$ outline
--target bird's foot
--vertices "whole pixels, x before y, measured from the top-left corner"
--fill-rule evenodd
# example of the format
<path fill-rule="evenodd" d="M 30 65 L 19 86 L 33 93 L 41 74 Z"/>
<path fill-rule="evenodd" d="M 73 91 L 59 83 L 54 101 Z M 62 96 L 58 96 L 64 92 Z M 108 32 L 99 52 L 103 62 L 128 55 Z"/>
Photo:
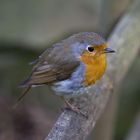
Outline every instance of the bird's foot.
<path fill-rule="evenodd" d="M 85 117 L 88 118 L 87 114 L 81 111 L 80 108 L 79 108 L 75 106 L 74 106 L 66 100 L 65 101 L 65 102 L 67 106 L 67 107 L 64 108 L 68 110 L 73 110 L 71 111 L 78 113 L 76 114 L 80 114 Z"/>
<path fill-rule="evenodd" d="M 65 107 L 66 110 L 70 110 L 77 113 L 77 114 L 81 114 L 83 116 L 88 119 L 88 118 L 87 114 L 83 112 L 78 108 L 74 106 L 70 107 Z"/>

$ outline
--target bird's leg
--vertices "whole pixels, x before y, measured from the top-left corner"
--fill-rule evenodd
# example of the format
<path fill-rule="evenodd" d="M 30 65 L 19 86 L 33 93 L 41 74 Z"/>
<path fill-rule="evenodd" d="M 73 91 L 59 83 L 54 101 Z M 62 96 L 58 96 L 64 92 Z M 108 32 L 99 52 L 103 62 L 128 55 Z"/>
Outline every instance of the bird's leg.
<path fill-rule="evenodd" d="M 63 97 L 61 97 L 64 101 L 67 106 L 65 109 L 68 109 L 73 111 L 77 113 L 82 115 L 87 118 L 87 115 L 81 111 L 78 107 L 74 106 L 67 100 Z"/>

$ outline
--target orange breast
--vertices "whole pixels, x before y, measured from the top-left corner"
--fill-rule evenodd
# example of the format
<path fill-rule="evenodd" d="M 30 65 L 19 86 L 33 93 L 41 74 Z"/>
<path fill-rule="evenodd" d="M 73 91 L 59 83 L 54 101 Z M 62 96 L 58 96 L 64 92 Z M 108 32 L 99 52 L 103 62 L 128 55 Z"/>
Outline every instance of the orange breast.
<path fill-rule="evenodd" d="M 85 86 L 89 86 L 93 84 L 102 77 L 105 71 L 106 65 L 106 54 L 102 54 L 102 55 L 96 57 L 88 56 L 86 55 L 81 57 L 81 62 L 82 60 L 85 65 L 85 69 L 86 67 L 85 71 L 84 84 Z"/>

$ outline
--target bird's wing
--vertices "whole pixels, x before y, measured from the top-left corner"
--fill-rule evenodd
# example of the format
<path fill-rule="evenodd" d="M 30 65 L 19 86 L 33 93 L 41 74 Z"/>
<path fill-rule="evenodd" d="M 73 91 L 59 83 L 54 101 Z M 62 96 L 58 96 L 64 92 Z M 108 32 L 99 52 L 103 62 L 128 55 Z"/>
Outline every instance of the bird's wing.
<path fill-rule="evenodd" d="M 34 67 L 32 72 L 28 79 L 23 82 L 22 85 L 23 86 L 27 86 L 37 85 L 48 84 L 63 80 L 64 80 L 70 77 L 71 75 L 75 70 L 79 64 L 79 61 L 76 61 L 76 60 L 73 55 L 69 50 L 67 47 L 67 49 L 62 46 L 59 47 L 55 45 L 51 48 L 47 49 L 39 58 L 38 62 Z M 59 55 L 57 54 L 58 52 L 59 54 Z M 60 45 L 62 44 L 57 44 Z"/>

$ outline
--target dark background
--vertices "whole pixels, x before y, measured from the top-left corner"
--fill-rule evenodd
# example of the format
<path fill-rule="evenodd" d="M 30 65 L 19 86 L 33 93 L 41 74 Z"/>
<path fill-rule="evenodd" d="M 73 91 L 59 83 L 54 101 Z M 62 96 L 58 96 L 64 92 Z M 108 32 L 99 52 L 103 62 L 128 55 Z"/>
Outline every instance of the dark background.
<path fill-rule="evenodd" d="M 60 98 L 53 95 L 46 85 L 46 87 L 39 87 L 32 90 L 18 106 L 15 110 L 10 110 L 11 106 L 15 103 L 18 96 L 20 96 L 22 89 L 18 88 L 19 83 L 23 81 L 30 73 L 32 66 L 28 65 L 28 64 L 36 59 L 48 46 L 74 33 L 85 31 L 92 31 L 100 33 L 103 37 L 107 38 L 116 24 L 133 2 L 133 0 L 11 0 L 0 0 L 0 140 L 42 140 L 48 133 L 57 118 L 61 112 L 61 108 L 63 104 Z M 93 139 L 100 140 L 100 135 L 104 135 L 104 131 L 109 128 L 104 125 L 104 121 L 108 121 L 108 125 L 111 125 L 111 131 L 109 131 L 106 137 L 107 140 L 122 140 L 126 138 L 139 111 L 140 103 L 140 85 L 140 55 L 139 55 L 128 72 L 118 91 L 118 97 L 110 104 L 114 106 L 113 110 L 107 111 L 109 115 L 105 118 L 102 117 L 97 124 L 95 129 L 89 138 L 89 140 Z"/>

